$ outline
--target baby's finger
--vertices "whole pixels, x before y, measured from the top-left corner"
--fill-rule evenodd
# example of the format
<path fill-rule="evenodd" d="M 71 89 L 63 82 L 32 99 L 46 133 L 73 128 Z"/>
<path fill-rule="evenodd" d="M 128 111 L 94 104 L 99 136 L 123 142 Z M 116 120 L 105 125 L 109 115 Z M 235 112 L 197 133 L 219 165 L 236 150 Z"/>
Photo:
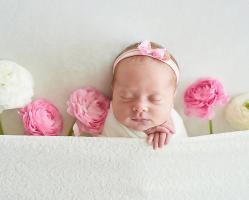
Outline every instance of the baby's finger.
<path fill-rule="evenodd" d="M 170 124 L 166 122 L 165 123 L 160 126 L 162 126 L 166 128 L 172 132 L 173 135 L 175 133 L 175 129 L 174 125 Z"/>
<path fill-rule="evenodd" d="M 175 129 L 169 126 L 166 126 L 165 128 L 170 131 L 171 134 L 174 134 L 175 133 Z"/>
<path fill-rule="evenodd" d="M 164 144 L 165 145 L 167 145 L 168 144 L 170 139 L 172 135 L 171 134 L 167 134 L 166 137 Z"/>
<path fill-rule="evenodd" d="M 158 132 L 170 133 L 173 134 L 173 133 L 170 129 L 166 128 L 168 127 L 158 126 L 156 130 Z"/>
<path fill-rule="evenodd" d="M 170 129 L 172 128 L 167 126 L 168 125 L 158 125 L 160 126 L 156 126 L 146 130 L 145 132 L 148 136 L 150 134 L 154 134 L 156 132 L 167 132 L 165 133 L 170 132 L 172 134 L 176 133 L 174 131 L 174 129 Z"/>
<path fill-rule="evenodd" d="M 155 133 L 154 136 L 153 144 L 153 148 L 155 151 L 158 147 L 159 137 L 159 133 Z"/>
<path fill-rule="evenodd" d="M 167 135 L 166 133 L 160 133 L 159 136 L 160 136 L 159 139 L 159 148 L 162 148 L 165 142 Z"/>
<path fill-rule="evenodd" d="M 154 134 L 151 134 L 147 136 L 147 140 L 148 144 L 152 144 L 154 138 Z"/>
<path fill-rule="evenodd" d="M 162 126 L 156 126 L 148 130 L 148 134 L 153 134 L 151 133 L 155 134 L 157 132 L 166 132 L 168 129 Z"/>
<path fill-rule="evenodd" d="M 156 132 L 156 128 L 158 127 L 153 127 L 151 128 L 146 130 L 145 133 L 147 134 L 151 134 Z"/>
<path fill-rule="evenodd" d="M 148 128 L 148 132 L 152 133 L 151 132 L 161 131 L 159 130 L 166 128 L 164 126 L 160 125 L 153 127 L 149 129 Z"/>

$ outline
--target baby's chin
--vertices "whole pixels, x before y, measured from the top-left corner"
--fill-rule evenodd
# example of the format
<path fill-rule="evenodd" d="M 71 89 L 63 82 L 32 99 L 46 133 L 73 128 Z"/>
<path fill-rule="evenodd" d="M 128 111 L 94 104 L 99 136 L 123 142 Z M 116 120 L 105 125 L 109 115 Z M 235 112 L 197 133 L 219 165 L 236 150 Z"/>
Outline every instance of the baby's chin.
<path fill-rule="evenodd" d="M 140 131 L 143 132 L 150 128 L 151 127 L 136 127 L 132 128 L 132 127 L 130 128 L 136 131 Z"/>
<path fill-rule="evenodd" d="M 141 123 L 137 123 L 129 120 L 129 122 L 125 122 L 122 124 L 128 128 L 132 129 L 136 131 L 144 131 L 152 127 L 153 127 L 153 126 L 152 122 L 149 122 L 145 124 Z"/>

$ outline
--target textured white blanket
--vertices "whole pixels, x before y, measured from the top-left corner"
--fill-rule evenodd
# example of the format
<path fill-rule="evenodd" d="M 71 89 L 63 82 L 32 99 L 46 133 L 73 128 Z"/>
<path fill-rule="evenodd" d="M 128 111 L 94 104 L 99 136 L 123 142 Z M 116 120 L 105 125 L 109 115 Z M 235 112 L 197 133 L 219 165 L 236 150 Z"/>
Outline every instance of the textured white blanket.
<path fill-rule="evenodd" d="M 154 151 L 151 147 L 145 144 L 143 139 L 125 138 L 55 137 L 13 136 L 0 136 L 0 199 L 5 200 L 54 199 L 66 200 L 87 199 L 113 200 L 122 199 L 133 200 L 148 199 L 200 200 L 211 199 L 228 200 L 249 199 L 249 131 L 195 137 L 174 140 L 163 150 Z"/>

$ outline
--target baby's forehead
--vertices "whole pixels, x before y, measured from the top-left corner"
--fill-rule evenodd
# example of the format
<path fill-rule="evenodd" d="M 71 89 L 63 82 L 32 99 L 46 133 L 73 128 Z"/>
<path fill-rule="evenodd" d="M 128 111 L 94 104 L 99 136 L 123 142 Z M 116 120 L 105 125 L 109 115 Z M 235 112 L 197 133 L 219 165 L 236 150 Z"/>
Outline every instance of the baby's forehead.
<path fill-rule="evenodd" d="M 122 60 L 118 63 L 115 69 L 115 72 L 119 71 L 122 71 L 122 73 L 129 71 L 133 72 L 131 73 L 136 73 L 137 69 L 138 68 L 143 70 L 143 71 L 147 70 L 146 71 L 154 70 L 152 71 L 160 70 L 163 72 L 170 72 L 173 70 L 167 64 L 156 59 L 146 56 L 131 56 L 133 57 L 129 57 Z M 114 73 L 114 74 L 115 75 L 117 73 Z"/>
<path fill-rule="evenodd" d="M 165 77 L 170 77 L 174 82 L 175 76 L 175 75 L 173 71 L 169 65 L 156 59 L 146 56 L 134 56 L 123 59 L 119 62 L 116 67 L 114 72 L 114 76 L 113 80 L 118 78 L 118 79 L 123 77 L 124 76 L 128 76 L 129 79 L 129 75 L 135 76 L 134 75 L 143 73 L 144 74 L 149 73 L 150 76 L 155 76 L 159 74 L 164 76 L 166 80 L 167 78 Z"/>
<path fill-rule="evenodd" d="M 125 61 L 127 64 L 127 62 L 140 63 L 146 63 L 161 64 L 166 64 L 158 60 L 148 56 L 138 55 L 136 56 L 132 56 L 124 59 L 119 62 Z"/>
<path fill-rule="evenodd" d="M 149 75 L 147 77 L 141 76 L 123 76 L 118 78 L 113 81 L 113 90 L 118 91 L 122 93 L 142 93 L 159 94 L 163 94 L 167 92 L 168 90 L 175 89 L 175 85 L 171 78 L 164 78 L 151 75 L 147 74 Z"/>
<path fill-rule="evenodd" d="M 148 93 L 156 95 L 159 94 L 165 93 L 167 92 L 167 88 L 163 88 L 153 87 L 146 88 L 146 89 L 145 91 L 143 87 L 142 91 L 141 88 L 139 86 L 135 85 L 127 84 L 128 85 L 124 84 L 120 84 L 118 81 L 115 88 L 118 92 L 123 93 Z"/>

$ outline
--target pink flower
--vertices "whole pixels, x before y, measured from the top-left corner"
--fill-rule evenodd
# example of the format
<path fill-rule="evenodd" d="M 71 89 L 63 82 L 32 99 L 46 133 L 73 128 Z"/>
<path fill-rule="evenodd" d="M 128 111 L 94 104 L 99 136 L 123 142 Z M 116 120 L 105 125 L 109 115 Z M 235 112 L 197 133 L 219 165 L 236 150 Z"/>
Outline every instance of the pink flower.
<path fill-rule="evenodd" d="M 74 133 L 79 136 L 81 134 L 78 132 L 86 132 L 96 136 L 101 134 L 108 111 L 110 104 L 110 103 L 109 99 L 96 89 L 91 87 L 85 87 L 87 88 L 79 89 L 77 90 L 72 93 L 68 102 L 67 103 L 68 106 L 67 111 L 68 113 L 77 119 L 74 128 Z"/>
<path fill-rule="evenodd" d="M 188 87 L 185 92 L 184 97 L 185 114 L 189 116 L 191 115 L 199 117 L 203 119 L 212 119 L 214 115 L 213 108 L 216 105 L 223 106 L 229 99 L 229 98 L 225 93 L 222 84 L 217 80 L 210 78 L 204 78 L 197 81 Z"/>
<path fill-rule="evenodd" d="M 63 122 L 62 117 L 57 108 L 52 104 L 46 100 L 40 99 L 37 100 L 32 102 L 23 108 L 18 111 L 20 112 L 18 112 L 22 119 L 24 126 L 25 130 L 32 135 L 54 136 L 58 135 L 61 131 L 63 127 Z"/>

